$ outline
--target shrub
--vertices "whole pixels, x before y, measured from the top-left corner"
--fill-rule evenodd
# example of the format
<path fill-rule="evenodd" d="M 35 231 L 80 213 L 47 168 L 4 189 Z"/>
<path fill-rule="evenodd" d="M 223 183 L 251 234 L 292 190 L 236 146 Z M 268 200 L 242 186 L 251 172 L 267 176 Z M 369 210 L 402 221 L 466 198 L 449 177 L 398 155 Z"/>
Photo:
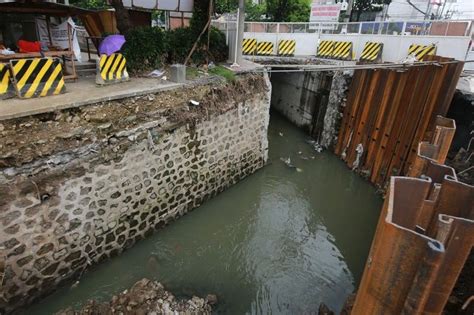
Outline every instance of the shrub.
<path fill-rule="evenodd" d="M 138 27 L 140 28 L 135 28 L 129 31 L 126 36 L 126 42 L 122 50 L 123 53 L 127 59 L 127 68 L 134 72 L 145 70 L 158 68 L 161 64 L 163 55 L 166 53 L 167 45 L 166 41 L 167 39 L 165 33 L 160 28 L 154 27 Z"/>
<path fill-rule="evenodd" d="M 159 68 L 164 63 L 184 63 L 185 59 L 189 53 L 198 35 L 190 28 L 180 28 L 164 32 L 160 28 L 152 27 L 143 27 L 132 29 L 126 36 L 127 41 L 122 50 L 123 53 L 127 59 L 127 67 L 131 72 L 135 72 Z M 225 34 L 212 26 L 210 33 L 209 61 L 219 62 L 226 61 L 228 54 L 228 49 L 226 43 Z M 201 38 L 200 42 L 193 54 L 190 62 L 199 65 L 205 63 L 206 57 L 207 34 L 204 34 Z"/>

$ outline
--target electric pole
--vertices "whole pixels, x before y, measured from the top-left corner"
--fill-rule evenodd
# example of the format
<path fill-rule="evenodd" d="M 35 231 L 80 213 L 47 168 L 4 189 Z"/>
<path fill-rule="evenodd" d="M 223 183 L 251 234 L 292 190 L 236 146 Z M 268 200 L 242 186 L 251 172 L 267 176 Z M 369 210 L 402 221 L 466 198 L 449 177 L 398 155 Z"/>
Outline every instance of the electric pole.
<path fill-rule="evenodd" d="M 239 64 L 240 65 L 241 64 L 243 59 L 242 54 L 242 45 L 244 34 L 245 9 L 245 0 L 239 0 L 238 15 L 237 27 L 237 31 L 236 54 L 235 63 Z"/>

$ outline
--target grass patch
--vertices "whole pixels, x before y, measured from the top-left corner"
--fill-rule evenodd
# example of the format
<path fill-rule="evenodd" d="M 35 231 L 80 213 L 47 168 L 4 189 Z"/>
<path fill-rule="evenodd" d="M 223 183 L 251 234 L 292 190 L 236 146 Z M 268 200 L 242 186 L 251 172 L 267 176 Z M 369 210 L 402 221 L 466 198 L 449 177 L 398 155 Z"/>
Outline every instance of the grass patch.
<path fill-rule="evenodd" d="M 199 75 L 198 69 L 194 67 L 186 67 L 186 79 L 188 80 L 192 80 L 198 77 Z"/>
<path fill-rule="evenodd" d="M 213 68 L 208 70 L 209 73 L 212 74 L 221 76 L 225 78 L 228 82 L 236 80 L 235 79 L 235 73 L 232 71 L 228 69 L 223 66 L 216 66 Z"/>

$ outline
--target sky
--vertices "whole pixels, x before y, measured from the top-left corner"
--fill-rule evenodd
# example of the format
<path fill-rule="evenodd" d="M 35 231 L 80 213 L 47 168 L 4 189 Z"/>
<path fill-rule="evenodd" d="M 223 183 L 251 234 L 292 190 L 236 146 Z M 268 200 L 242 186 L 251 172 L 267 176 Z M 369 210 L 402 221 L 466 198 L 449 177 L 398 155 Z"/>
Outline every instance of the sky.
<path fill-rule="evenodd" d="M 444 12 L 453 11 L 452 19 L 474 19 L 474 0 L 448 0 L 445 6 Z M 418 19 L 422 15 L 415 16 L 417 15 L 412 7 L 408 4 L 406 0 L 392 0 L 389 10 L 389 14 L 392 20 L 394 19 L 401 20 L 414 19 Z M 429 0 L 412 0 L 413 3 L 418 6 L 421 10 L 425 11 L 428 1 Z"/>

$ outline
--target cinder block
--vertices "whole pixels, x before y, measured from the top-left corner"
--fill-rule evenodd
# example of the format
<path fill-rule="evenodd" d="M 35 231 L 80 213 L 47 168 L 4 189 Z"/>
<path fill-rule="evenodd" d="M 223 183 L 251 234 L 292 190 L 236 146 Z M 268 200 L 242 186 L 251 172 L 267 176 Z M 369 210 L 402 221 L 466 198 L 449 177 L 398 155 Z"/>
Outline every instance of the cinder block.
<path fill-rule="evenodd" d="M 171 75 L 170 80 L 173 82 L 180 83 L 184 83 L 186 80 L 186 66 L 181 64 L 175 64 L 171 66 Z"/>

